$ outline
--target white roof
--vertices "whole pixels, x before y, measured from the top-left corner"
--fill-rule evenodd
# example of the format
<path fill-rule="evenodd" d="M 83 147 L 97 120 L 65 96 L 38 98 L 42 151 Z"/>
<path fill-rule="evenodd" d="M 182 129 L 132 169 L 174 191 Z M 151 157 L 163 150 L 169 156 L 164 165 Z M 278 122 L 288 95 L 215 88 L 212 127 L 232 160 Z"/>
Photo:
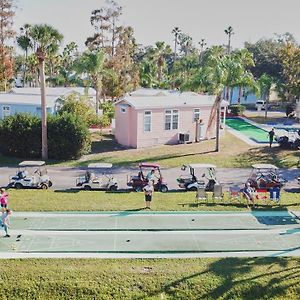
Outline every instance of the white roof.
<path fill-rule="evenodd" d="M 176 93 L 174 94 L 170 94 L 166 96 L 155 96 L 151 97 L 137 96 L 128 96 L 118 102 L 119 103 L 125 102 L 131 106 L 137 109 L 143 109 L 164 108 L 195 107 L 208 106 L 212 106 L 215 100 L 215 96 L 211 95 L 193 95 L 184 93 L 180 94 Z"/>
<path fill-rule="evenodd" d="M 84 95 L 85 93 L 85 88 L 83 87 L 46 87 L 46 95 L 49 96 L 56 96 L 57 98 L 62 96 L 66 96 L 74 92 Z M 27 87 L 23 88 L 13 88 L 10 93 L 14 94 L 33 95 L 40 95 L 41 92 L 39 87 Z M 91 96 L 95 96 L 96 92 L 93 88 L 89 88 L 88 91 L 88 95 Z"/>
<path fill-rule="evenodd" d="M 112 168 L 112 164 L 110 163 L 92 163 L 88 165 L 88 168 Z"/>
<path fill-rule="evenodd" d="M 41 166 L 45 165 L 45 161 L 23 161 L 20 163 L 19 164 L 20 167 L 25 166 Z"/>
<path fill-rule="evenodd" d="M 192 164 L 188 165 L 188 166 L 195 169 L 200 168 L 214 168 L 215 170 L 216 166 L 212 164 Z"/>
<path fill-rule="evenodd" d="M 269 164 L 255 164 L 251 166 L 253 167 L 251 168 L 260 169 L 278 169 L 275 165 Z"/>
<path fill-rule="evenodd" d="M 34 105 L 41 106 L 41 96 L 37 94 L 33 95 L 18 94 L 8 93 L 1 93 L 0 96 L 0 104 L 18 104 L 23 105 L 21 104 Z M 57 99 L 57 96 L 46 96 L 46 99 L 47 107 L 52 107 L 54 106 Z"/>

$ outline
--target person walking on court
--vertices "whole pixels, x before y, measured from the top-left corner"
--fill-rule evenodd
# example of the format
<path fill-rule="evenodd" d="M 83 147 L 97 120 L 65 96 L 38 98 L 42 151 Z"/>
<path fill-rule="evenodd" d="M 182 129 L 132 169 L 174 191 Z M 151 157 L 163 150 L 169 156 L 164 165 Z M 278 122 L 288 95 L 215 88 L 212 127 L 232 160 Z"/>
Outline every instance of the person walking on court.
<path fill-rule="evenodd" d="M 8 204 L 8 195 L 3 187 L 2 189 L 1 187 L 0 192 L 0 204 L 2 209 L 5 208 L 7 208 Z"/>
<path fill-rule="evenodd" d="M 272 145 L 275 133 L 274 128 L 273 128 L 268 132 L 269 140 L 269 146 L 272 147 Z"/>
<path fill-rule="evenodd" d="M 145 201 L 146 205 L 145 209 L 151 209 L 150 207 L 152 199 L 152 197 L 154 190 L 154 180 L 149 180 L 148 184 L 143 188 L 145 197 Z"/>
<path fill-rule="evenodd" d="M 10 219 L 9 219 L 11 214 L 11 210 L 6 208 L 3 208 L 1 219 L 1 226 L 2 226 L 4 230 L 6 235 L 4 236 L 6 237 L 10 237 L 9 232 L 8 234 L 8 229 L 10 225 Z"/>

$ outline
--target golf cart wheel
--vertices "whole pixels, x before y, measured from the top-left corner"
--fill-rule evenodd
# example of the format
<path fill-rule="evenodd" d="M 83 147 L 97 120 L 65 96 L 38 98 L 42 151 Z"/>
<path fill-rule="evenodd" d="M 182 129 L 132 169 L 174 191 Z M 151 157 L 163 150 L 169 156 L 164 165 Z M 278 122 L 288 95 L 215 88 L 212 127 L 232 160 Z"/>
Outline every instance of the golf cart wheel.
<path fill-rule="evenodd" d="M 21 183 L 17 183 L 13 186 L 17 189 L 22 189 L 23 187 Z"/>
<path fill-rule="evenodd" d="M 91 191 L 92 188 L 90 187 L 92 186 L 86 185 L 84 186 L 84 190 L 89 191 Z"/>
<path fill-rule="evenodd" d="M 136 186 L 134 189 L 135 192 L 141 192 L 142 191 L 142 187 L 140 186 Z"/>
<path fill-rule="evenodd" d="M 45 190 L 48 189 L 48 185 L 46 184 L 41 184 L 41 189 Z"/>
<path fill-rule="evenodd" d="M 164 192 L 162 193 L 168 192 L 168 187 L 166 185 L 162 185 L 160 188 L 160 192 Z"/>
<path fill-rule="evenodd" d="M 113 185 L 109 187 L 109 191 L 117 191 L 117 188 L 119 188 L 115 185 Z"/>
<path fill-rule="evenodd" d="M 52 181 L 49 181 L 48 184 L 49 188 L 53 185 Z"/>
<path fill-rule="evenodd" d="M 190 187 L 192 188 L 188 189 L 188 191 L 197 191 L 197 187 Z"/>

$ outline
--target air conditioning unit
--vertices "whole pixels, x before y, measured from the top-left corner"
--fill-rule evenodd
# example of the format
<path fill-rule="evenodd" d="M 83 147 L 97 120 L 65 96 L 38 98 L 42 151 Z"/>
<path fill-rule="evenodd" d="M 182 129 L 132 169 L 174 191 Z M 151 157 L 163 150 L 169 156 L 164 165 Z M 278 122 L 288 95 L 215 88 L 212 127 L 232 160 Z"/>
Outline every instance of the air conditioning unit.
<path fill-rule="evenodd" d="M 190 134 L 186 133 L 179 133 L 179 137 L 178 139 L 179 143 L 189 143 L 190 141 Z"/>

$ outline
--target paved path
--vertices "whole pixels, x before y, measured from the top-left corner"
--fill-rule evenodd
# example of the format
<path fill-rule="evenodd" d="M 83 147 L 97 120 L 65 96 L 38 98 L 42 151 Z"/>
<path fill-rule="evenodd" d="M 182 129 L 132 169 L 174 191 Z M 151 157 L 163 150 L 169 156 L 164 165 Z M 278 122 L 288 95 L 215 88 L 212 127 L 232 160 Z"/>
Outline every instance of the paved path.
<path fill-rule="evenodd" d="M 15 213 L 12 220 L 11 238 L 0 237 L 0 258 L 25 257 L 196 257 L 243 256 L 289 256 L 300 255 L 300 212 L 281 211 L 277 212 L 225 212 L 196 212 L 148 212 L 144 212 L 70 213 Z"/>
<path fill-rule="evenodd" d="M 48 167 L 48 172 L 53 182 L 53 186 L 52 189 L 58 189 L 56 190 L 75 188 L 76 177 L 84 174 L 86 168 L 60 167 Z M 217 171 L 217 178 L 226 188 L 233 185 L 243 185 L 246 181 L 250 174 L 251 169 L 239 168 L 219 168 Z M 176 168 L 162 169 L 163 177 L 168 183 L 169 189 L 177 189 L 178 187 L 176 180 L 180 175 L 187 174 L 188 171 L 182 172 L 179 167 Z M 131 168 L 114 168 L 112 171 L 117 179 L 121 189 L 127 188 L 126 184 L 128 175 L 138 174 L 138 170 Z M 288 180 L 287 188 L 298 188 L 296 177 L 300 175 L 299 169 L 281 169 L 280 174 Z M 9 176 L 16 174 L 17 168 L 0 167 L 0 186 L 6 186 L 8 183 Z"/>

